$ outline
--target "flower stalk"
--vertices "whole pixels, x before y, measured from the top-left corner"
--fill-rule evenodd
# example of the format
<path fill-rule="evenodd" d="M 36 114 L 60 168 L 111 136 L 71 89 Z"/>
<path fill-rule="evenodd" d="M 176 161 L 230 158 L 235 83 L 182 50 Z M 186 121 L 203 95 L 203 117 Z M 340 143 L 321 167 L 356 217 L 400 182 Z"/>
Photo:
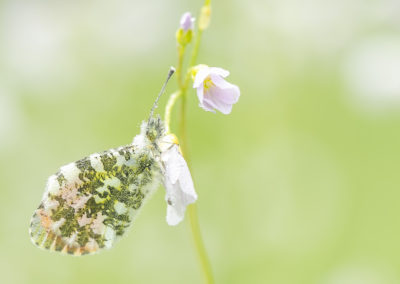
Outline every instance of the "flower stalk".
<path fill-rule="evenodd" d="M 196 204 L 192 204 L 188 206 L 188 210 L 191 232 L 201 266 L 205 279 L 206 283 L 214 283 L 213 275 L 211 266 L 207 252 L 202 238 L 201 231 L 198 219 L 197 208 Z M 185 81 L 180 91 L 182 92 L 182 97 L 180 119 L 180 129 L 181 146 L 182 152 L 188 164 L 189 168 L 191 168 L 190 158 L 188 148 L 188 142 L 187 138 L 186 125 L 187 89 L 190 78 L 190 69 L 186 74 Z M 195 40 L 193 49 L 189 63 L 190 68 L 195 65 L 197 60 L 202 33 L 205 27 L 201 27 L 199 22 L 199 26 Z M 206 1 L 201 11 L 200 20 L 205 17 L 203 15 L 204 7 L 210 7 L 210 0 Z"/>
<path fill-rule="evenodd" d="M 190 169 L 190 158 L 188 148 L 187 129 L 186 125 L 187 93 L 191 72 L 187 72 L 184 81 L 182 78 L 184 53 L 185 54 L 187 42 L 181 39 L 185 36 L 183 26 L 177 32 L 177 40 L 178 44 L 177 48 L 178 54 L 178 62 L 176 71 L 179 90 L 175 92 L 169 97 L 165 110 L 165 116 L 166 132 L 169 133 L 170 131 L 171 118 L 173 109 L 178 100 L 181 99 L 179 134 L 180 146 L 182 153 Z M 201 232 L 198 220 L 197 208 L 195 204 L 188 205 L 188 212 L 191 232 L 196 250 L 206 283 L 214 283 L 212 271 L 208 256 L 202 239 Z M 202 29 L 198 29 L 194 44 L 194 47 L 191 56 L 189 66 L 194 66 L 197 59 L 202 32 Z"/>
<path fill-rule="evenodd" d="M 166 105 L 164 118 L 165 124 L 165 130 L 166 134 L 169 134 L 170 132 L 171 116 L 173 108 L 177 100 L 178 100 L 182 93 L 181 91 L 176 91 L 175 93 L 171 94 Z"/>
<path fill-rule="evenodd" d="M 205 65 L 196 65 L 201 40 L 203 31 L 207 29 L 210 23 L 211 13 L 211 0 L 205 0 L 204 4 L 200 11 L 196 34 L 193 29 L 194 19 L 188 11 L 181 17 L 180 26 L 176 33 L 178 59 L 176 72 L 177 74 L 178 90 L 169 97 L 165 110 L 165 121 L 167 134 L 170 134 L 172 111 L 178 100 L 181 100 L 180 110 L 179 129 L 180 151 L 186 162 L 189 169 L 190 167 L 190 156 L 188 148 L 187 127 L 187 92 L 191 78 L 194 82 L 193 86 L 197 91 L 197 95 L 199 99 L 200 105 L 204 110 L 214 112 L 217 110 L 225 114 L 230 114 L 233 105 L 237 102 L 241 92 L 237 86 L 225 81 L 224 78 L 229 75 L 229 72 L 221 68 L 215 67 L 209 67 Z M 211 265 L 203 241 L 198 219 L 197 206 L 192 202 L 187 208 L 193 240 L 206 283 L 214 283 L 213 275 Z M 189 61 L 188 70 L 184 74 L 183 65 L 184 58 L 187 47 L 194 39 L 192 52 Z M 194 202 L 197 197 L 194 192 L 194 187 L 193 192 Z"/>

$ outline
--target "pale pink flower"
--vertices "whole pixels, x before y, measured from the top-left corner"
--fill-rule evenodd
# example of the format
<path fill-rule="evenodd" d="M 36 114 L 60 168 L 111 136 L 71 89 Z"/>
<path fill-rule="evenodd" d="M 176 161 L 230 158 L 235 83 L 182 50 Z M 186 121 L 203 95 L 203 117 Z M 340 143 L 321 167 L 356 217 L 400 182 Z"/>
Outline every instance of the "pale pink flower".
<path fill-rule="evenodd" d="M 194 69 L 198 71 L 197 72 L 194 78 L 193 88 L 197 89 L 197 95 L 200 102 L 199 106 L 203 108 L 204 110 L 214 112 L 217 110 L 224 114 L 228 114 L 231 112 L 233 104 L 237 103 L 240 95 L 240 90 L 237 86 L 226 81 L 224 78 L 229 75 L 229 71 L 216 67 L 209 67 L 205 65 L 200 65 Z"/>
<path fill-rule="evenodd" d="M 190 12 L 187 12 L 183 14 L 180 20 L 180 27 L 184 30 L 182 31 L 186 32 L 193 29 L 195 19 L 192 17 Z"/>

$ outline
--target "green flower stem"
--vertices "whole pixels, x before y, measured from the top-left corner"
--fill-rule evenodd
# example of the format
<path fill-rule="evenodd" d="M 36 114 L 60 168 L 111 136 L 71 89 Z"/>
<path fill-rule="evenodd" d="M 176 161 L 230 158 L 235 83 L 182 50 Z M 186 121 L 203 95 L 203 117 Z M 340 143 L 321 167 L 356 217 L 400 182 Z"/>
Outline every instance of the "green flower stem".
<path fill-rule="evenodd" d="M 189 66 L 192 67 L 196 64 L 196 62 L 198 54 L 201 38 L 202 34 L 202 30 L 198 30 L 195 41 Z M 188 76 L 187 75 L 186 79 L 190 79 L 190 76 Z M 187 81 L 185 81 L 185 84 L 187 84 Z M 187 74 L 189 75 L 189 73 Z"/>
<path fill-rule="evenodd" d="M 206 283 L 210 284 L 214 283 L 212 270 L 210 262 L 202 239 L 201 232 L 198 220 L 197 208 L 196 204 L 192 204 L 188 206 L 188 212 L 191 230 L 194 242 L 202 269 L 205 279 Z M 190 77 L 190 72 L 187 72 L 184 84 L 181 90 L 182 97 L 181 108 L 180 129 L 179 134 L 181 150 L 190 168 L 190 156 L 189 156 L 186 127 L 186 117 L 187 93 L 186 91 L 189 83 Z M 194 46 L 189 66 L 193 67 L 196 63 L 202 32 L 201 30 L 198 30 L 197 36 L 195 40 Z"/>
<path fill-rule="evenodd" d="M 178 50 L 178 65 L 176 69 L 176 72 L 178 84 L 179 88 L 181 89 L 183 88 L 182 73 L 183 60 L 185 49 L 185 47 L 180 45 L 179 44 L 177 48 Z"/>
<path fill-rule="evenodd" d="M 201 232 L 198 220 L 197 209 L 196 204 L 192 204 L 188 206 L 188 212 L 191 230 L 194 242 L 201 266 L 206 282 L 206 283 L 210 284 L 214 283 L 212 271 L 211 267 L 204 244 L 202 239 Z M 180 145 L 181 149 L 190 169 L 190 160 L 188 154 L 187 145 L 186 126 L 185 122 L 186 108 L 186 100 L 184 100 L 182 95 L 182 91 L 177 91 L 170 95 L 165 109 L 165 113 L 164 117 L 166 126 L 166 134 L 170 133 L 170 128 L 171 116 L 173 108 L 176 103 L 181 96 L 182 98 L 182 104 L 180 124 Z"/>
<path fill-rule="evenodd" d="M 198 221 L 197 208 L 196 204 L 190 204 L 188 207 L 188 212 L 190 223 L 192 235 L 195 243 L 198 255 L 202 268 L 206 283 L 213 284 L 214 282 L 212 270 L 207 253 L 206 249 L 205 249 L 201 234 L 199 223 Z"/>
<path fill-rule="evenodd" d="M 166 134 L 169 134 L 170 132 L 170 126 L 171 116 L 172 110 L 176 102 L 181 95 L 182 94 L 181 91 L 176 91 L 175 93 L 171 94 L 166 105 L 165 112 L 164 121 L 165 119 Z"/>
<path fill-rule="evenodd" d="M 190 168 L 190 158 L 188 149 L 188 145 L 186 121 L 187 89 L 188 88 L 191 74 L 191 69 L 196 63 L 203 29 L 199 28 L 195 40 L 193 49 L 189 63 L 189 69 L 185 77 L 184 81 L 182 81 L 182 72 L 183 60 L 185 49 L 183 46 L 178 46 L 178 64 L 176 70 L 179 90 L 171 95 L 167 103 L 165 111 L 165 120 L 167 133 L 170 133 L 170 123 L 172 110 L 178 99 L 181 98 L 181 107 L 179 132 L 180 148 L 189 168 Z M 212 284 L 214 283 L 213 275 L 210 262 L 204 245 L 199 224 L 196 204 L 190 204 L 188 207 L 188 212 L 191 230 L 194 242 L 201 266 L 205 279 L 205 283 Z M 211 0 L 205 0 L 204 6 L 210 6 Z"/>
<path fill-rule="evenodd" d="M 199 259 L 206 283 L 210 284 L 214 283 L 212 270 L 210 262 L 202 239 L 201 232 L 198 220 L 197 208 L 196 204 L 190 204 L 188 207 L 188 212 L 190 224 L 192 235 Z M 180 131 L 179 135 L 180 143 L 181 150 L 184 157 L 188 164 L 189 170 L 191 167 L 190 158 L 188 152 L 187 142 L 186 127 L 186 93 L 182 93 L 181 113 L 180 126 Z"/>

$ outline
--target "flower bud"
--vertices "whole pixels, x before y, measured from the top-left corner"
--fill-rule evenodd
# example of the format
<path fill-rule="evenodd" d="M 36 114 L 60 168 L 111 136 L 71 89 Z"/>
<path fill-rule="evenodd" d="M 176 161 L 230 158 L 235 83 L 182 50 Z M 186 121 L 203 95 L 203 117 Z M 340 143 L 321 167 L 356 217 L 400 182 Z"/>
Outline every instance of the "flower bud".
<path fill-rule="evenodd" d="M 206 5 L 201 8 L 201 11 L 199 19 L 199 30 L 205 30 L 209 26 L 211 15 L 211 7 L 210 5 Z"/>
<path fill-rule="evenodd" d="M 181 28 L 179 28 L 176 33 L 176 39 L 179 45 L 184 46 L 185 46 L 191 42 L 193 33 L 192 30 L 190 30 L 186 32 Z"/>
<path fill-rule="evenodd" d="M 183 31 L 186 32 L 190 30 L 193 30 L 193 27 L 195 19 L 192 17 L 190 12 L 187 12 L 183 14 L 180 21 L 180 26 Z"/>
<path fill-rule="evenodd" d="M 195 19 L 192 17 L 190 12 L 187 12 L 182 15 L 180 22 L 180 27 L 177 31 L 176 34 L 176 38 L 179 45 L 184 46 L 190 43 L 192 39 L 193 33 L 193 27 Z"/>

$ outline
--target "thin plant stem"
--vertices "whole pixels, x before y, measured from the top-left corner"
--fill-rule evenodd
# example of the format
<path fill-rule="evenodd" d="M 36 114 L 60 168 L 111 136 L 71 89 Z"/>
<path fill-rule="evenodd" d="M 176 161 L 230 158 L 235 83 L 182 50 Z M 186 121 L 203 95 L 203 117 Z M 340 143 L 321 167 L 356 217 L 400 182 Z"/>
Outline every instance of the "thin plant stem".
<path fill-rule="evenodd" d="M 165 119 L 166 134 L 169 134 L 170 132 L 170 126 L 172 110 L 176 102 L 181 95 L 181 91 L 176 91 L 175 93 L 171 94 L 166 105 L 165 112 L 164 121 Z"/>
<path fill-rule="evenodd" d="M 213 275 L 211 266 L 204 244 L 202 237 L 198 220 L 197 209 L 197 204 L 192 204 L 188 206 L 188 212 L 191 229 L 194 241 L 196 245 L 197 252 L 202 266 L 203 273 L 205 277 L 206 283 L 210 284 L 214 283 Z"/>
<path fill-rule="evenodd" d="M 197 58 L 200 44 L 202 34 L 202 30 L 198 30 L 194 45 L 190 62 L 190 65 L 188 66 L 194 66 L 196 63 Z M 187 77 L 188 79 L 188 76 Z"/>
<path fill-rule="evenodd" d="M 193 239 L 199 259 L 206 283 L 210 284 L 214 283 L 212 270 L 210 262 L 204 244 L 198 219 L 197 208 L 196 204 L 190 204 L 188 207 L 188 212 L 190 224 L 191 231 Z M 186 101 L 185 96 L 182 96 L 181 108 L 180 131 L 180 145 L 182 153 L 186 160 L 188 165 L 191 169 L 189 153 L 187 145 L 186 122 Z"/>
<path fill-rule="evenodd" d="M 191 231 L 193 239 L 205 279 L 207 284 L 212 284 L 214 283 L 212 270 L 206 250 L 204 245 L 198 220 L 197 208 L 196 204 L 190 204 L 188 207 L 188 212 L 190 224 Z M 184 115 L 186 115 L 186 104 L 183 104 L 187 101 L 182 100 L 182 104 L 180 124 L 180 145 L 181 149 L 190 169 L 190 159 L 188 155 L 187 144 L 186 127 L 186 123 L 181 123 L 186 120 Z M 170 126 L 171 116 L 173 108 L 180 97 L 182 97 L 182 91 L 178 91 L 170 95 L 167 103 L 164 116 L 166 128 L 166 134 L 170 133 Z"/>
<path fill-rule="evenodd" d="M 181 106 L 180 117 L 179 134 L 180 146 L 182 153 L 186 160 L 190 169 L 190 158 L 188 146 L 186 119 L 187 91 L 191 74 L 190 69 L 186 74 L 184 81 L 182 81 L 182 72 L 183 60 L 185 49 L 184 47 L 178 47 L 178 64 L 176 70 L 179 90 L 171 95 L 167 103 L 165 111 L 165 118 L 167 134 L 170 130 L 170 123 L 172 110 L 178 99 L 181 98 Z M 214 280 L 211 265 L 204 244 L 202 237 L 198 219 L 197 206 L 191 203 L 188 207 L 188 212 L 190 224 L 190 227 L 194 243 L 200 263 L 205 279 L 205 283 L 209 284 L 213 284 Z M 196 63 L 202 34 L 202 30 L 198 29 L 189 63 L 189 67 L 193 67 Z M 211 0 L 205 0 L 205 5 L 210 5 Z"/>
<path fill-rule="evenodd" d="M 188 206 L 188 212 L 190 224 L 191 232 L 202 269 L 205 279 L 206 283 L 210 284 L 214 283 L 213 275 L 210 262 L 204 245 L 198 220 L 197 207 L 194 203 Z M 182 95 L 181 106 L 180 129 L 179 133 L 181 150 L 190 168 L 190 158 L 188 148 L 188 143 L 186 127 L 186 110 L 187 94 L 186 90 L 189 82 L 190 76 L 190 71 L 186 75 L 185 81 L 182 90 L 181 88 Z M 195 41 L 194 46 L 189 66 L 194 66 L 196 63 L 202 33 L 199 29 Z"/>
<path fill-rule="evenodd" d="M 176 70 L 178 83 L 179 88 L 182 89 L 183 87 L 182 72 L 183 62 L 183 58 L 185 50 L 185 48 L 184 47 L 179 45 L 177 49 L 178 49 L 178 65 Z"/>

